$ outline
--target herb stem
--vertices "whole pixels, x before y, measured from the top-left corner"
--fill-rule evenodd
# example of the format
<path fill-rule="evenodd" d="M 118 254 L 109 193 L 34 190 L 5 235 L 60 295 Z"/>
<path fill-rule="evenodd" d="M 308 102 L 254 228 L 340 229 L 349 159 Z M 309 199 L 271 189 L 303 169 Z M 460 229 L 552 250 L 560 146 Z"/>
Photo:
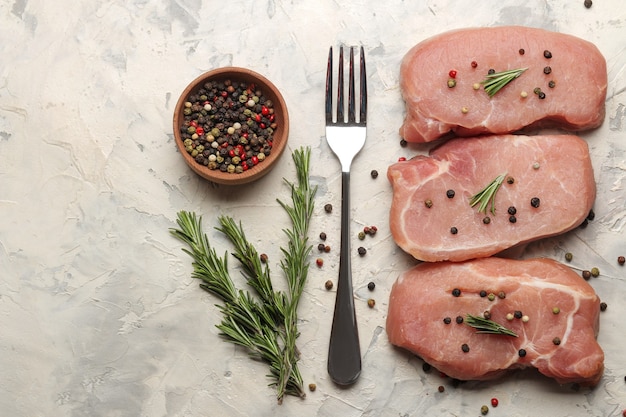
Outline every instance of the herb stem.
<path fill-rule="evenodd" d="M 513 69 L 486 75 L 486 78 L 480 83 L 484 85 L 484 90 L 490 96 L 488 97 L 493 97 L 495 94 L 512 81 L 520 76 L 528 68 L 522 68 L 518 69 Z"/>
<path fill-rule="evenodd" d="M 478 211 L 486 214 L 488 205 L 491 205 L 490 212 L 495 215 L 495 200 L 496 194 L 507 174 L 508 173 L 503 173 L 490 182 L 487 186 L 477 193 L 471 197 L 470 202 L 470 206 L 473 207 L 479 203 Z"/>
<path fill-rule="evenodd" d="M 470 326 L 477 329 L 477 333 L 482 334 L 491 334 L 506 335 L 515 337 L 519 336 L 513 331 L 489 319 L 486 319 L 482 317 L 469 314 L 467 314 L 466 318 L 463 322 Z"/>

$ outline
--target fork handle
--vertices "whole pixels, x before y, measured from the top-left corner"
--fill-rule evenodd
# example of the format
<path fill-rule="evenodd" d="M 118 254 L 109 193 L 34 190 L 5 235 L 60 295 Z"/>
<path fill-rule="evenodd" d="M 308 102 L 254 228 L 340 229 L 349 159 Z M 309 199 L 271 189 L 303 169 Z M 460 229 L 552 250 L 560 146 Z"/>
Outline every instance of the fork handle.
<path fill-rule="evenodd" d="M 342 172 L 342 195 L 340 264 L 334 313 L 330 339 L 328 362 L 328 372 L 334 382 L 341 385 L 346 385 L 354 383 L 360 375 L 361 369 L 361 359 L 360 348 L 353 293 L 351 269 L 350 228 L 350 201 L 349 196 L 350 172 Z"/>

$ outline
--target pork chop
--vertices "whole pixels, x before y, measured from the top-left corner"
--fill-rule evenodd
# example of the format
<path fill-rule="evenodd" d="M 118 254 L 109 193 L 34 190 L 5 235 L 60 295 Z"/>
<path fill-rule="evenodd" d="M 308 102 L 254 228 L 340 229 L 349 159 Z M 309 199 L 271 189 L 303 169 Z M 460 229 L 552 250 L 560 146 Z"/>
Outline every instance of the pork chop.
<path fill-rule="evenodd" d="M 540 29 L 514 26 L 463 29 L 444 33 L 421 42 L 412 48 L 403 59 L 400 71 L 400 87 L 406 106 L 406 116 L 399 135 L 409 142 L 431 142 L 451 132 L 459 136 L 470 136 L 490 133 L 495 134 L 512 133 L 529 126 L 551 126 L 576 131 L 594 128 L 601 124 L 605 115 L 604 103 L 607 89 L 607 76 L 606 61 L 596 46 L 589 42 L 573 36 Z M 487 94 L 482 84 L 491 69 L 497 72 L 523 68 L 527 69 L 492 97 Z"/>
<path fill-rule="evenodd" d="M 490 256 L 523 243 L 563 233 L 581 224 L 588 215 L 595 199 L 596 189 L 588 147 L 585 141 L 575 135 L 544 135 L 540 136 L 503 135 L 453 139 L 432 150 L 429 156 L 417 156 L 410 160 L 396 163 L 388 168 L 387 176 L 392 185 L 393 195 L 390 211 L 390 230 L 395 241 L 404 251 L 423 261 L 458 261 Z M 502 178 L 502 184 L 494 195 L 493 208 L 489 203 L 482 212 L 479 205 L 471 206 L 470 199 L 498 177 Z"/>
<path fill-rule="evenodd" d="M 446 375 L 461 380 L 483 380 L 495 378 L 509 369 L 535 367 L 543 374 L 561 383 L 597 384 L 603 373 L 604 354 L 596 339 L 599 329 L 599 299 L 590 285 L 571 269 L 551 259 L 513 260 L 493 257 L 458 263 L 422 263 L 401 275 L 391 289 L 386 329 L 391 343 L 414 353 Z M 467 314 L 483 317 L 485 311 L 489 312 L 490 320 L 513 331 L 518 337 L 498 334 L 481 334 L 467 324 Z M 456 322 L 458 317 L 464 320 L 460 323 Z"/>

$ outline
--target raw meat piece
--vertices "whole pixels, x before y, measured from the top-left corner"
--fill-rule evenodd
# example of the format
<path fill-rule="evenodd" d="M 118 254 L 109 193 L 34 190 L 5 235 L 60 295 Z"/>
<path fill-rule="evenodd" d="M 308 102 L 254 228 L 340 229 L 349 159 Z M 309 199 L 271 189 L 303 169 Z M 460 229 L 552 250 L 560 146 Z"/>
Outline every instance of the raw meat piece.
<path fill-rule="evenodd" d="M 595 198 L 596 188 L 587 143 L 574 135 L 549 135 L 537 136 L 503 135 L 453 139 L 432 150 L 429 156 L 418 156 L 410 160 L 393 164 L 388 169 L 388 177 L 393 187 L 393 197 L 390 213 L 390 229 L 395 242 L 405 251 L 422 261 L 458 261 L 490 256 L 517 245 L 545 237 L 563 233 L 581 224 L 589 213 Z M 511 184 L 504 180 L 495 197 L 495 214 L 479 212 L 478 206 L 470 207 L 470 198 L 504 172 L 515 181 Z M 515 207 L 515 219 L 510 219 L 509 207 Z M 539 198 L 539 207 L 533 207 L 530 200 Z M 454 198 L 447 197 L 447 190 L 454 190 Z M 456 235 L 450 230 L 456 227 Z M 427 208 L 428 200 L 433 204 Z"/>
<path fill-rule="evenodd" d="M 607 72 L 605 59 L 596 47 L 589 42 L 572 36 L 539 29 L 514 26 L 464 29 L 444 33 L 419 43 L 405 55 L 400 68 L 400 86 L 406 105 L 406 117 L 399 134 L 409 142 L 431 142 L 451 132 L 459 136 L 470 136 L 488 133 L 498 134 L 511 133 L 529 126 L 554 126 L 573 131 L 595 128 L 601 124 L 605 115 L 604 103 L 607 89 Z M 483 82 L 489 69 L 499 72 L 527 67 L 525 72 L 490 98 L 481 85 L 475 90 L 474 84 Z M 448 88 L 451 70 L 456 71 L 455 86 Z M 545 99 L 540 99 L 534 88 L 539 88 L 545 93 Z M 543 57 L 546 50 L 550 52 L 551 58 Z M 523 90 L 527 95 L 526 99 L 521 97 Z M 554 81 L 554 87 L 550 88 L 549 81 Z"/>
<path fill-rule="evenodd" d="M 509 369 L 535 367 L 543 374 L 561 383 L 597 384 L 603 373 L 604 354 L 596 339 L 599 329 L 599 299 L 590 285 L 571 269 L 555 261 L 547 259 L 512 260 L 493 257 L 459 263 L 422 263 L 400 276 L 391 291 L 386 328 L 390 342 L 414 353 L 446 375 L 462 380 L 483 380 L 497 377 Z M 456 318 L 469 314 L 482 317 L 485 311 L 491 312 L 491 320 L 515 332 L 518 337 L 504 335 L 478 334 L 475 329 L 464 323 L 458 324 Z M 520 318 L 507 319 L 507 314 L 515 314 L 516 310 L 529 317 L 527 322 Z M 496 295 L 491 302 L 489 296 L 481 297 L 481 290 Z M 460 289 L 460 295 L 455 297 L 452 293 L 454 289 Z M 452 320 L 450 324 L 443 323 L 446 316 Z M 470 349 L 467 353 L 462 350 L 463 343 Z M 505 299 L 498 297 L 499 292 L 504 292 Z M 552 311 L 556 307 L 560 309 L 557 315 Z M 525 356 L 520 355 L 521 348 L 525 351 Z"/>

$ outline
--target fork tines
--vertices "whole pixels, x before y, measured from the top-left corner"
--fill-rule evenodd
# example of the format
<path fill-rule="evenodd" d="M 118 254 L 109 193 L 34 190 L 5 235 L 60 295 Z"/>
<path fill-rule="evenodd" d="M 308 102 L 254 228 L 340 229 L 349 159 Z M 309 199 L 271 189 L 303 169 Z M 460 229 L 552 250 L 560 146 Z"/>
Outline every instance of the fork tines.
<path fill-rule="evenodd" d="M 326 81 L 325 99 L 326 101 L 325 106 L 326 124 L 340 123 L 365 125 L 367 114 L 367 86 L 364 47 L 360 47 L 359 101 L 360 105 L 358 122 L 356 118 L 356 110 L 354 60 L 354 47 L 350 47 L 349 68 L 348 93 L 348 117 L 347 121 L 345 120 L 344 83 L 344 70 L 343 47 L 342 45 L 339 51 L 338 82 L 336 108 L 336 120 L 333 120 L 333 101 L 332 97 L 333 85 L 333 49 L 331 45 L 329 52 Z"/>

